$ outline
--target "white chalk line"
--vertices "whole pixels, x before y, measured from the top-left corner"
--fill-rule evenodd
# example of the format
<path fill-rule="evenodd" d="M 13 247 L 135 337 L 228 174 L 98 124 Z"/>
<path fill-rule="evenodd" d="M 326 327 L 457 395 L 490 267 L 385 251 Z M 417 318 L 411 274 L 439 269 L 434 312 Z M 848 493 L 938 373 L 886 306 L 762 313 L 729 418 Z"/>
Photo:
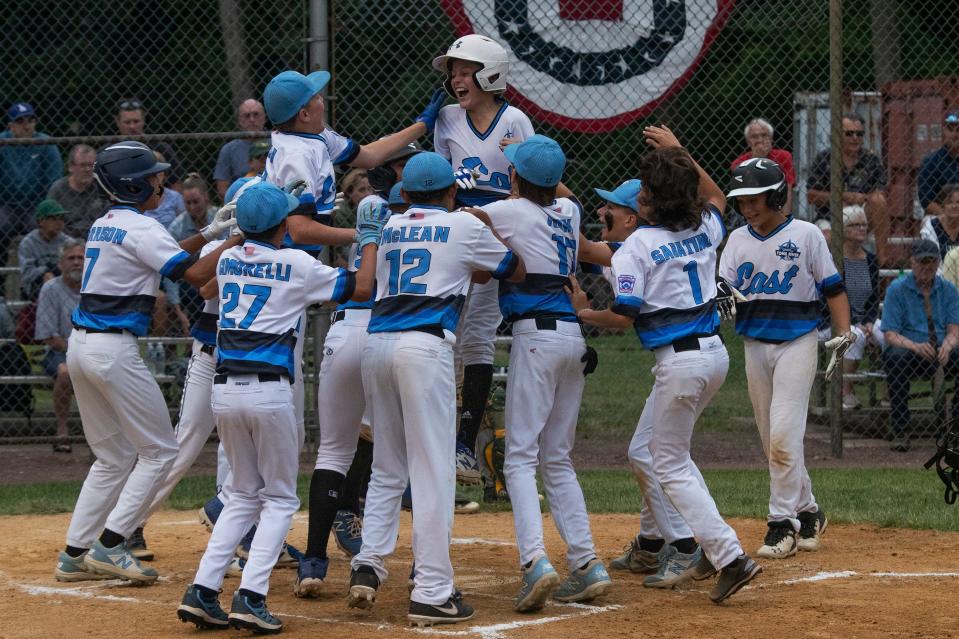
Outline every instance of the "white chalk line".
<path fill-rule="evenodd" d="M 806 583 L 849 578 L 856 577 L 870 577 L 880 579 L 889 578 L 898 579 L 921 578 L 938 578 L 959 577 L 959 572 L 881 572 L 859 573 L 855 571 L 847 570 L 849 571 L 829 572 L 821 572 L 811 576 L 789 579 L 778 582 L 776 585 L 790 585 L 798 583 Z"/>

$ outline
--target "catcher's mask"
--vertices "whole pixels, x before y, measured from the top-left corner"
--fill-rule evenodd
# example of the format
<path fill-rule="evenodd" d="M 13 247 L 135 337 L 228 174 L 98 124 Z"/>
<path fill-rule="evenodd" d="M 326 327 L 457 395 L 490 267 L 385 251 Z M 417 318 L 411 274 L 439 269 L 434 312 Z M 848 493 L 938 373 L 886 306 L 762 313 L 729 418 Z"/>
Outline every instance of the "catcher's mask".
<path fill-rule="evenodd" d="M 944 497 L 947 504 L 954 504 L 959 496 L 959 435 L 954 424 L 949 430 L 937 439 L 937 452 L 923 466 L 927 469 L 935 465 L 939 476 L 945 485 L 945 492 Z"/>

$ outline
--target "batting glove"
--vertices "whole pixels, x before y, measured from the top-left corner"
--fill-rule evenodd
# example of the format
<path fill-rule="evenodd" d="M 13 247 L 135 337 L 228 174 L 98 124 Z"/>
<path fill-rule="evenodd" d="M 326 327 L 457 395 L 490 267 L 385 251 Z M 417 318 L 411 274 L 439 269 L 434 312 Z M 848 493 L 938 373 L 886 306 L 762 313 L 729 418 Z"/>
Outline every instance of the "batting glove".
<path fill-rule="evenodd" d="M 415 119 L 415 122 L 421 122 L 426 125 L 428 134 L 433 131 L 440 110 L 443 106 L 446 100 L 447 96 L 445 89 L 436 89 L 433 94 L 429 102 L 422 113 Z"/>
<path fill-rule="evenodd" d="M 856 334 L 849 330 L 848 332 L 840 336 L 835 337 L 825 342 L 825 348 L 832 351 L 824 376 L 827 381 L 831 381 L 835 374 L 839 361 L 841 361 L 845 353 L 855 342 L 857 338 Z"/>
<path fill-rule="evenodd" d="M 390 215 L 390 211 L 387 205 L 383 203 L 375 204 L 371 202 L 366 202 L 361 206 L 357 212 L 358 226 L 358 232 L 357 241 L 361 250 L 368 244 L 373 243 L 378 245 L 380 241 L 382 230 Z"/>
<path fill-rule="evenodd" d="M 284 185 L 283 190 L 294 197 L 299 198 L 299 197 L 308 184 L 304 179 L 295 178 Z"/>
<path fill-rule="evenodd" d="M 471 169 L 462 168 L 454 173 L 455 180 L 458 188 L 462 190 L 469 190 L 477 188 L 477 180 L 481 174 L 477 168 Z"/>
<path fill-rule="evenodd" d="M 236 203 L 232 202 L 221 207 L 215 215 L 212 222 L 206 227 L 199 232 L 207 242 L 219 237 L 236 226 L 236 220 L 235 215 L 236 207 Z"/>
<path fill-rule="evenodd" d="M 598 365 L 598 354 L 596 350 L 590 346 L 587 346 L 586 351 L 581 360 L 584 364 L 584 376 L 587 376 L 595 371 Z"/>

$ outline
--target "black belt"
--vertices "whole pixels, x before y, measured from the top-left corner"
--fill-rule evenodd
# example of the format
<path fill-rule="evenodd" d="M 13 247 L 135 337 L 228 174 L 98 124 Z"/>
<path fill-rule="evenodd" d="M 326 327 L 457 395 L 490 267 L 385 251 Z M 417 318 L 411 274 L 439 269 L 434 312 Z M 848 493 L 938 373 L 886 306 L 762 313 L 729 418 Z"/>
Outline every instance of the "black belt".
<path fill-rule="evenodd" d="M 118 334 L 122 334 L 126 329 L 119 328 L 113 327 L 100 329 L 74 325 L 74 328 L 78 330 L 83 330 L 89 333 L 99 333 Z"/>
<path fill-rule="evenodd" d="M 553 331 L 557 330 L 559 320 L 555 318 L 546 318 L 538 317 L 534 319 L 536 330 L 551 330 Z M 579 323 L 577 322 L 566 322 L 569 324 Z M 583 331 L 583 327 L 580 323 L 580 330 Z M 585 336 L 585 332 L 583 332 L 584 338 Z"/>
<path fill-rule="evenodd" d="M 433 325 L 431 326 L 427 326 L 412 328 L 408 330 L 426 333 L 440 338 L 445 340 L 445 334 L 443 329 L 438 326 Z"/>
<path fill-rule="evenodd" d="M 721 342 L 725 343 L 721 334 L 716 333 L 711 335 L 689 335 L 672 342 L 671 345 L 675 352 L 696 351 L 700 350 L 700 338 L 718 336 Z"/>
<path fill-rule="evenodd" d="M 346 311 L 344 310 L 339 310 L 331 313 L 331 324 L 334 324 L 344 319 L 345 319 Z"/>
<path fill-rule="evenodd" d="M 214 355 L 215 349 L 214 345 L 207 344 L 203 344 L 200 350 L 201 352 L 211 356 Z"/>
<path fill-rule="evenodd" d="M 274 373 L 258 373 L 257 375 L 259 382 L 263 383 L 268 382 L 278 382 L 285 378 L 285 376 Z M 218 385 L 222 384 L 226 384 L 229 376 L 225 374 L 219 374 L 214 377 L 213 383 Z"/>

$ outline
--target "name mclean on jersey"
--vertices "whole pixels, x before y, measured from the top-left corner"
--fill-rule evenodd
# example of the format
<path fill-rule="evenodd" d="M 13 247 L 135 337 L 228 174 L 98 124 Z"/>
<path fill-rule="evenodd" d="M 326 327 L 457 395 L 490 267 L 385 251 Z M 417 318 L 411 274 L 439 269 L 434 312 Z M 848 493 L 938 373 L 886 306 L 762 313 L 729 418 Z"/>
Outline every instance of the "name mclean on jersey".
<path fill-rule="evenodd" d="M 277 263 L 245 263 L 233 258 L 222 258 L 219 263 L 219 275 L 228 275 L 243 276 L 280 281 L 289 281 L 291 277 L 292 267 L 290 264 Z"/>
<path fill-rule="evenodd" d="M 677 242 L 671 242 L 651 251 L 650 256 L 654 263 L 658 265 L 675 258 L 687 256 L 704 250 L 712 246 L 709 238 L 705 232 L 704 232 Z"/>
<path fill-rule="evenodd" d="M 450 227 L 444 226 L 426 226 L 406 226 L 392 229 L 388 228 L 384 230 L 382 237 L 382 243 L 430 242 L 448 243 Z"/>

